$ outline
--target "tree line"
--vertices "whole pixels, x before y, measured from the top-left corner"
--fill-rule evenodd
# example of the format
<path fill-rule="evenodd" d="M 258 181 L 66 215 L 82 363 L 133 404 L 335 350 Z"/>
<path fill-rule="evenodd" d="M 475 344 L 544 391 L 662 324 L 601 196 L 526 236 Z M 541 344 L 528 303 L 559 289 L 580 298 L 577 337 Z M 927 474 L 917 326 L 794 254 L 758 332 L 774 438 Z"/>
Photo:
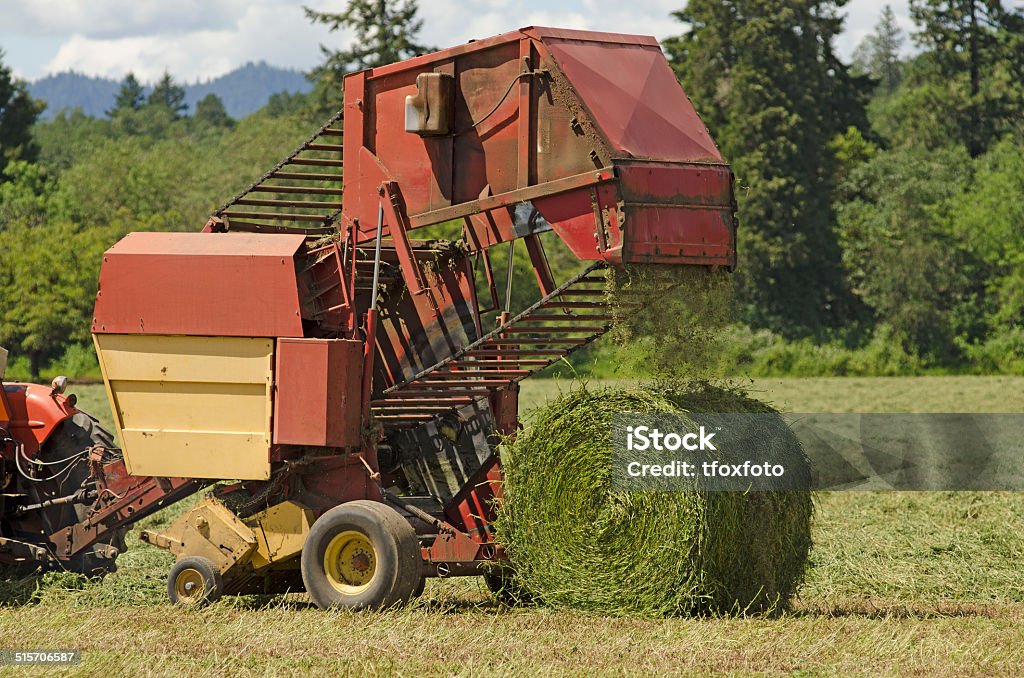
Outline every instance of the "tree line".
<path fill-rule="evenodd" d="M 873 33 L 858 48 L 853 64 L 845 64 L 834 52 L 835 37 L 841 32 L 843 0 L 693 0 L 674 16 L 691 27 L 664 45 L 681 81 L 737 175 L 740 231 L 739 297 L 746 326 L 791 340 L 856 350 L 881 342 L 904 354 L 908 365 L 953 369 L 1020 369 L 1024 350 L 1024 214 L 1021 210 L 1024 118 L 1024 15 L 998 0 L 910 0 L 913 29 L 907 37 L 886 6 Z M 902 55 L 908 37 L 915 47 L 911 56 Z"/>
<path fill-rule="evenodd" d="M 904 32 L 887 6 L 848 64 L 835 51 L 845 0 L 692 0 L 675 14 L 681 34 L 662 43 L 668 59 L 738 178 L 740 265 L 735 277 L 739 312 L 722 358 L 751 373 L 893 373 L 938 370 L 1024 371 L 1024 16 L 1001 0 L 911 0 L 912 30 Z M 47 123 L 37 120 L 42 107 L 0 62 L 0 342 L 22 361 L 13 368 L 36 376 L 49 365 L 87 369 L 92 359 L 88 334 L 100 253 L 130 229 L 197 229 L 211 209 L 253 178 L 253 167 L 268 167 L 339 105 L 342 75 L 430 51 L 418 38 L 422 24 L 413 0 L 351 0 L 339 14 L 306 10 L 309 19 L 333 30 L 349 28 L 358 36 L 351 48 L 324 47 L 323 62 L 311 72 L 312 93 L 275 95 L 262 110 L 235 122 L 212 94 L 187 115 L 183 90 L 167 72 L 147 97 L 135 76 L 127 74 L 105 120 L 66 111 Z"/>

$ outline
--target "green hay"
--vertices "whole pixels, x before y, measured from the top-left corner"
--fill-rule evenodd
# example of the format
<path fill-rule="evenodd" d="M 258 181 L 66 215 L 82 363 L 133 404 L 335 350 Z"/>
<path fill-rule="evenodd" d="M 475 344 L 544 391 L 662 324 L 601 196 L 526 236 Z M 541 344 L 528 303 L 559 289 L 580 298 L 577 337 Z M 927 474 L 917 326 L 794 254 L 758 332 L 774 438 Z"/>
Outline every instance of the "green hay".
<path fill-rule="evenodd" d="M 726 270 L 710 270 L 704 267 L 646 264 L 610 269 L 605 294 L 613 315 L 613 327 L 609 335 L 618 348 L 619 365 L 630 373 L 651 374 L 663 379 L 679 380 L 708 379 L 720 376 L 727 366 L 722 363 L 724 330 L 735 318 L 735 303 L 731 277 Z"/>
<path fill-rule="evenodd" d="M 734 388 L 698 383 L 658 388 L 648 386 L 632 389 L 575 389 L 542 409 L 530 427 L 516 438 L 505 460 L 505 496 L 497 528 L 516 572 L 515 586 L 546 605 L 612 614 L 636 614 L 648 616 L 771 612 L 783 609 L 804 576 L 811 539 L 812 498 L 808 492 L 769 492 L 733 493 L 696 490 L 675 492 L 614 492 L 610 490 L 611 417 L 614 412 L 775 412 L 772 408 Z M 800 446 L 795 437 L 781 444 Z"/>

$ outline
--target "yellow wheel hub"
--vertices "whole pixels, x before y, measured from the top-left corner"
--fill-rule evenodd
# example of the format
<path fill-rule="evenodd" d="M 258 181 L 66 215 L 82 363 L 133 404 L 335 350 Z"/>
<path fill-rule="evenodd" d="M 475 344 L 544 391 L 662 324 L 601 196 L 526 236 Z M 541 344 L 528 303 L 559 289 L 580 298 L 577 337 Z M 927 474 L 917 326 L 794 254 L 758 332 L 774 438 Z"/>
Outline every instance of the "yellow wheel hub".
<path fill-rule="evenodd" d="M 179 603 L 187 605 L 194 605 L 199 603 L 205 598 L 206 592 L 206 585 L 202 573 L 195 569 L 187 568 L 177 574 L 174 583 L 174 587 Z"/>
<path fill-rule="evenodd" d="M 324 570 L 331 585 L 340 592 L 347 595 L 355 595 L 367 589 L 372 581 L 376 571 L 377 559 L 375 549 L 367 537 L 360 532 L 350 530 L 335 535 L 328 544 L 324 554 Z"/>

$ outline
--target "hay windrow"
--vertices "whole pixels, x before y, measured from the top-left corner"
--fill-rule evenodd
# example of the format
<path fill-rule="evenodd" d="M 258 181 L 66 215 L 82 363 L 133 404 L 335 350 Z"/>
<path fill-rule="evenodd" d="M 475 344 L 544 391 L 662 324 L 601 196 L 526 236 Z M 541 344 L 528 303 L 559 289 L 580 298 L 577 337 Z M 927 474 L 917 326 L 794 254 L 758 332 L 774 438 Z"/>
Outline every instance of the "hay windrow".
<path fill-rule="evenodd" d="M 578 388 L 546 406 L 511 446 L 505 462 L 506 486 L 498 529 L 516 572 L 516 585 L 546 605 L 605 613 L 659 616 L 771 611 L 783 608 L 803 578 L 810 546 L 811 495 L 805 492 L 752 492 L 747 494 L 697 490 L 682 492 L 614 492 L 610 490 L 611 417 L 614 412 L 774 412 L 770 407 L 735 389 L 702 383 L 668 388 L 598 389 Z M 785 444 L 800 446 L 795 438 Z"/>

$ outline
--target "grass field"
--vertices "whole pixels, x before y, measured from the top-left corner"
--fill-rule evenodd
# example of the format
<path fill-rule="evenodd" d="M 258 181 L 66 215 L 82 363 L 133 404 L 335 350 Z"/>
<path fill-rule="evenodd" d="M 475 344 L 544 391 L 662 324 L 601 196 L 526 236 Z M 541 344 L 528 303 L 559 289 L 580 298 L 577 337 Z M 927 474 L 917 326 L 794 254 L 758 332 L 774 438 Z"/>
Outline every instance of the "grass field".
<path fill-rule="evenodd" d="M 493 604 L 477 579 L 429 582 L 424 597 L 412 608 L 380 614 L 328 613 L 311 608 L 303 597 L 225 599 L 207 609 L 187 613 L 165 604 L 164 578 L 171 561 L 166 554 L 130 540 L 130 551 L 119 560 L 120 570 L 99 584 L 51 574 L 41 588 L 24 581 L 18 599 L 0 610 L 0 647 L 82 649 L 84 662 L 68 673 L 107 674 L 279 675 L 296 672 L 425 675 L 639 674 L 790 673 L 805 675 L 1020 675 L 1024 660 L 1024 496 L 1007 493 L 826 493 L 819 497 L 811 571 L 790 612 L 779 618 L 655 620 L 601 617 L 540 609 L 509 609 Z M 920 377 L 916 378 L 762 379 L 750 385 L 760 396 L 791 411 L 1024 412 L 1024 377 Z M 524 383 L 523 406 L 542 402 L 570 384 L 548 380 Z M 81 405 L 110 422 L 101 387 L 78 387 Z M 149 526 L 169 519 L 162 514 L 146 521 Z M 20 670 L 17 675 L 42 675 L 44 671 Z"/>

